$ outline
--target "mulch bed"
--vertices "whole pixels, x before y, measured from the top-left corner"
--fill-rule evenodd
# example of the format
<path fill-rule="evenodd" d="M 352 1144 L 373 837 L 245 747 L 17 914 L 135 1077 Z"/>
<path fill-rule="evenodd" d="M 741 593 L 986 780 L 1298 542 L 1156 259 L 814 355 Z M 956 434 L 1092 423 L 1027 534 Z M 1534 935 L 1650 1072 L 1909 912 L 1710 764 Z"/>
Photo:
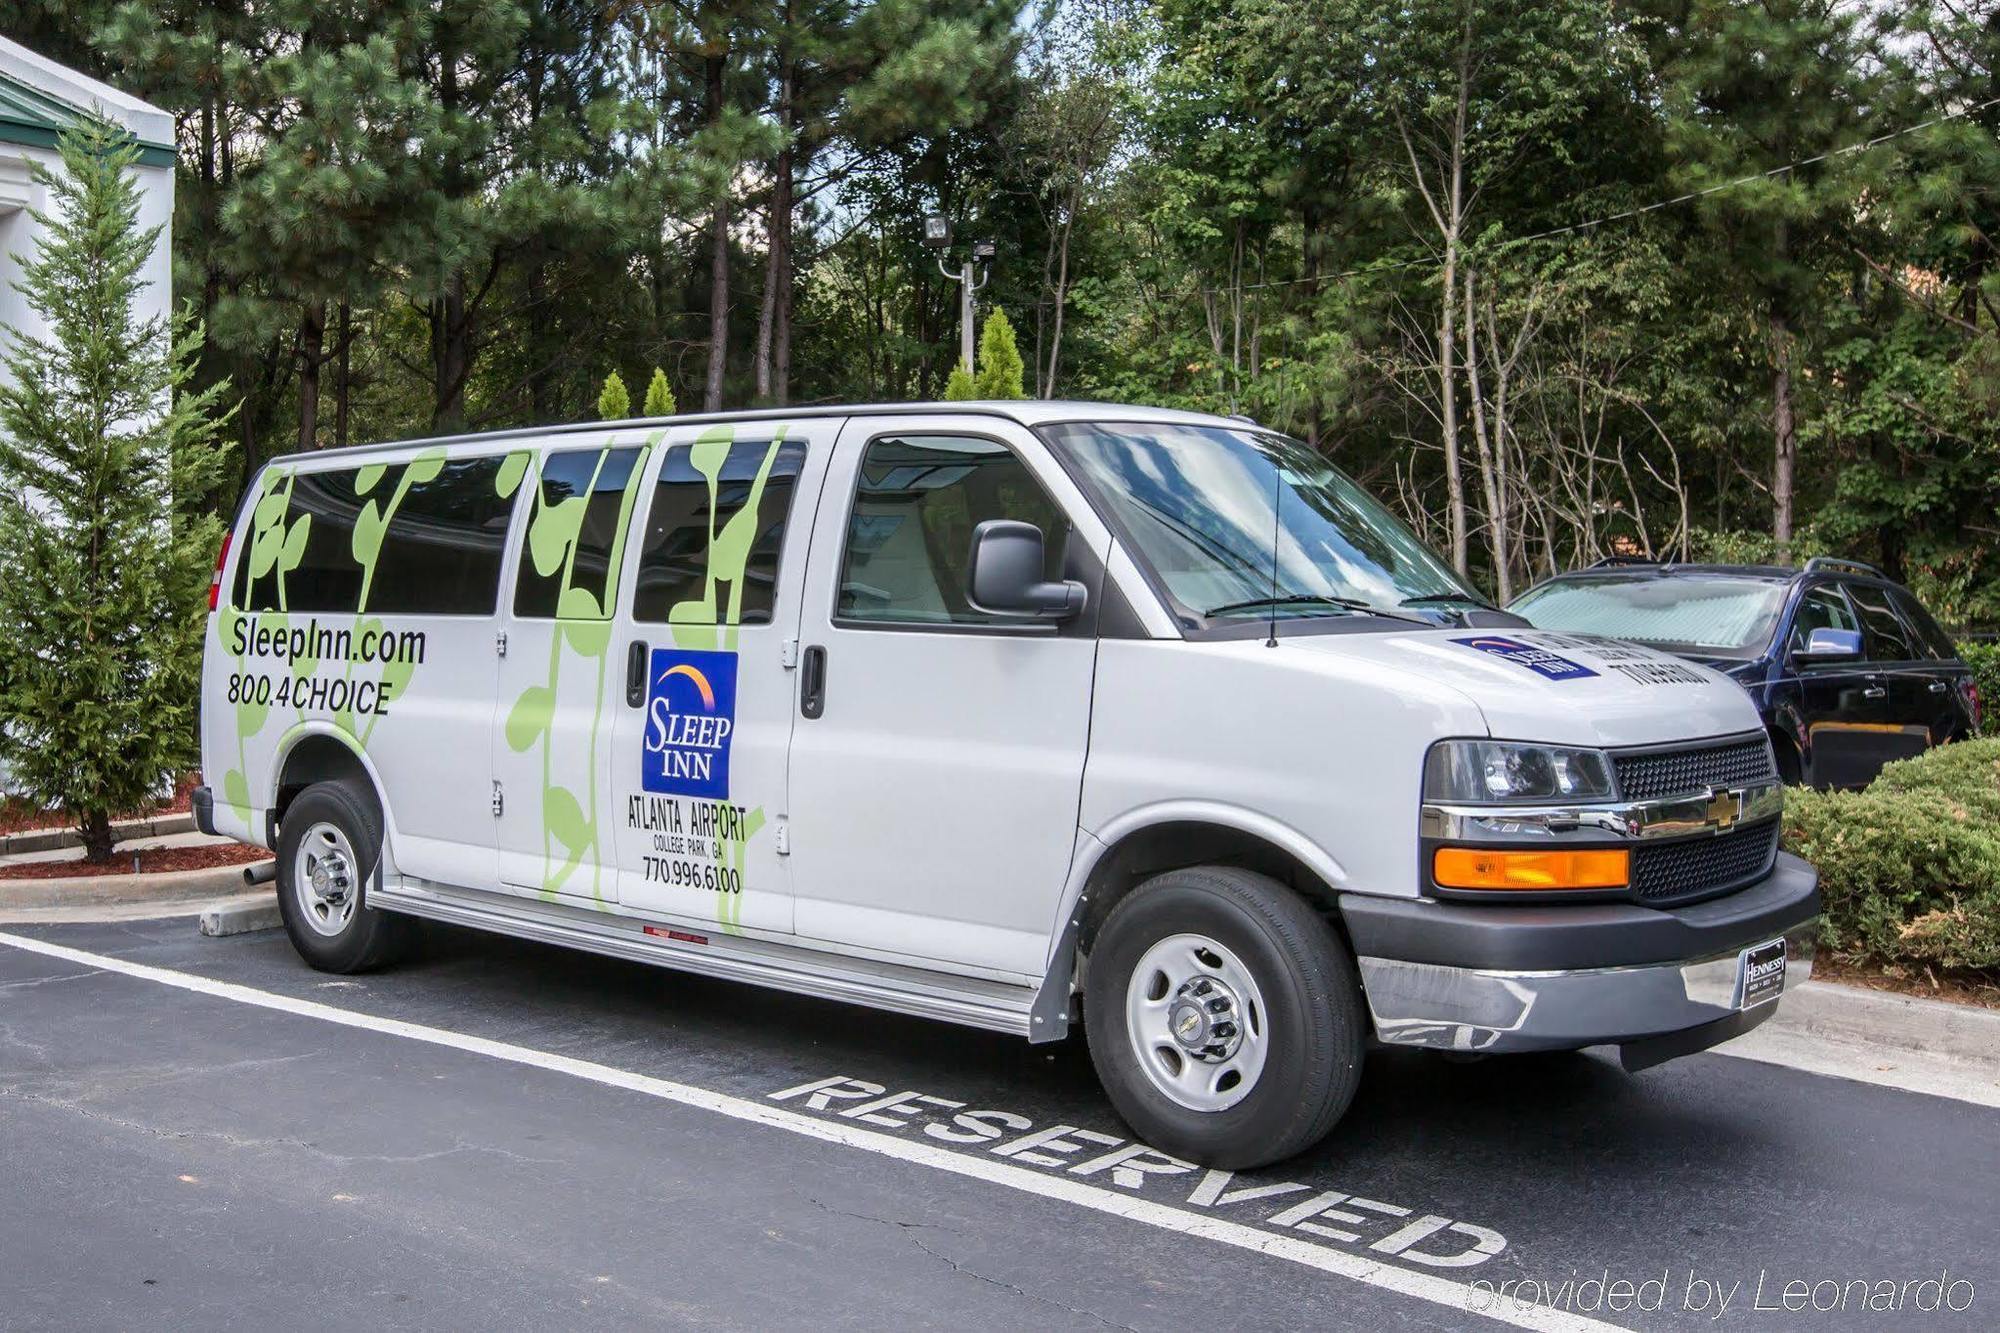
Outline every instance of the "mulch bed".
<path fill-rule="evenodd" d="M 0 835 L 54 828 L 73 827 L 73 821 L 60 812 L 36 807 L 13 796 L 6 796 L 0 803 Z M 168 814 L 187 813 L 191 808 L 191 792 L 199 782 L 198 777 L 190 776 L 179 783 L 174 797 L 135 811 L 119 812 L 113 816 L 115 822 Z"/>
<path fill-rule="evenodd" d="M 270 851 L 238 843 L 156 848 L 133 853 L 114 850 L 112 863 L 95 865 L 79 859 L 18 863 L 0 867 L 0 880 L 75 878 L 183 871 L 245 864 L 270 859 Z"/>
<path fill-rule="evenodd" d="M 1924 969 L 1874 967 L 1845 962 L 1822 952 L 1813 961 L 1813 979 L 1921 998 L 1942 1000 L 1990 1008 L 2000 1008 L 2000 972 L 1974 969 L 1938 972 Z"/>

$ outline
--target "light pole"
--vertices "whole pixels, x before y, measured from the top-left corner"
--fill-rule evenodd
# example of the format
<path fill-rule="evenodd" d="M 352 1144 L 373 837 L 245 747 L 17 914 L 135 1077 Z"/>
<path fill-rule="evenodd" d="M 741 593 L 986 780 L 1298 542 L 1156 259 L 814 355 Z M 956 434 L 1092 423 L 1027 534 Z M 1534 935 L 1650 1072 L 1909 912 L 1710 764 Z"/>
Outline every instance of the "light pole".
<path fill-rule="evenodd" d="M 989 240 L 974 242 L 970 257 L 961 264 L 956 272 L 947 267 L 944 252 L 952 242 L 950 220 L 940 212 L 926 215 L 924 226 L 924 244 L 939 251 L 938 264 L 941 274 L 949 280 L 956 280 L 960 286 L 960 325 L 961 361 L 969 375 L 974 368 L 974 297 L 990 278 L 990 266 L 996 252 L 996 244 Z M 975 265 L 982 266 L 975 277 Z"/>

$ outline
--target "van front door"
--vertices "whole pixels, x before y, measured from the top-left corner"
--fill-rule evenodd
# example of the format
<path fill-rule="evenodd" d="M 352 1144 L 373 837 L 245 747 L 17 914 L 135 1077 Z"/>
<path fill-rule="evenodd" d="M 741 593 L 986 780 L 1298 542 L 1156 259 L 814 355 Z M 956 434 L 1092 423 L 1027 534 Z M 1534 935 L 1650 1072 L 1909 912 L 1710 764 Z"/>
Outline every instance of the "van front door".
<path fill-rule="evenodd" d="M 617 899 L 614 833 L 609 816 L 613 728 L 622 711 L 623 661 L 614 657 L 612 613 L 625 554 L 626 534 L 649 447 L 642 435 L 625 432 L 588 443 L 580 436 L 545 442 L 531 471 L 513 584 L 502 597 L 510 612 L 500 665 L 499 732 L 493 747 L 494 800 L 502 886 L 512 892 L 606 906 Z"/>
<path fill-rule="evenodd" d="M 788 423 L 762 421 L 677 428 L 662 438 L 634 514 L 635 540 L 613 638 L 620 672 L 608 819 L 615 825 L 619 910 L 707 930 L 790 933 L 793 897 L 783 850 L 787 754 L 794 722 L 795 642 L 812 512 L 837 420 L 807 420 Z"/>
<path fill-rule="evenodd" d="M 849 420 L 838 442 L 815 520 L 801 628 L 800 715 L 793 734 L 790 787 L 792 864 L 799 936 L 971 970 L 1035 978 L 1045 969 L 1049 934 L 1074 851 L 1096 650 L 1095 615 L 1110 535 L 1038 438 L 1009 421 L 941 414 Z M 965 593 L 970 538 L 977 523 L 998 518 L 1028 520 L 1044 532 L 1050 577 L 1082 577 L 1093 594 L 1084 616 L 1060 626 L 1003 621 L 971 608 Z"/>

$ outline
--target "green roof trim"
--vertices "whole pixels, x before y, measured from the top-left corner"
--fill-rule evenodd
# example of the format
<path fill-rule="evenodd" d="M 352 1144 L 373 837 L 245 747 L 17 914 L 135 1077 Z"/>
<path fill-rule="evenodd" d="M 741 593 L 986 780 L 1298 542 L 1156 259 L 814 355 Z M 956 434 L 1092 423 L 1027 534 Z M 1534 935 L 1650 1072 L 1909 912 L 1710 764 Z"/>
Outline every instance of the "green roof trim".
<path fill-rule="evenodd" d="M 54 148 L 58 134 L 78 121 L 83 113 L 82 109 L 0 73 L 0 142 L 49 149 Z M 139 141 L 139 161 L 141 165 L 171 169 L 177 161 L 174 145 Z"/>

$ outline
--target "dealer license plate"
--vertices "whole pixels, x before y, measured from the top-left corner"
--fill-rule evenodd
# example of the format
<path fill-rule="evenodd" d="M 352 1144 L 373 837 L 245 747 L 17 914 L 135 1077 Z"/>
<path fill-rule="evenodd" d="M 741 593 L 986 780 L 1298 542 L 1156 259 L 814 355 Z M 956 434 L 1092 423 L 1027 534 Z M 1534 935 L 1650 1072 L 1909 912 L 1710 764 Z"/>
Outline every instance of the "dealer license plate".
<path fill-rule="evenodd" d="M 1785 941 L 1781 938 L 1743 950 L 1739 960 L 1738 1009 L 1747 1009 L 1778 998 L 1784 988 L 1786 962 Z"/>

